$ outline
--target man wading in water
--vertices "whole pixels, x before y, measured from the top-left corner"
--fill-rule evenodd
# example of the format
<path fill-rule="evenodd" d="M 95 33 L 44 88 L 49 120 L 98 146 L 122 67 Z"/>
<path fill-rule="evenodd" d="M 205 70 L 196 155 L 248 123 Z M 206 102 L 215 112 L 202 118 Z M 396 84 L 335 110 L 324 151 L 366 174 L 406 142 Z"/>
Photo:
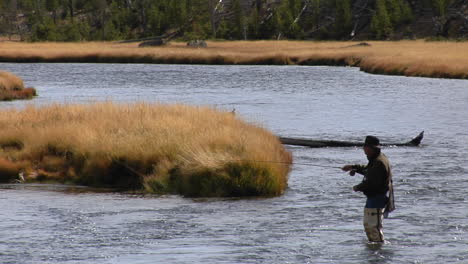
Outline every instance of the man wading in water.
<path fill-rule="evenodd" d="M 366 195 L 367 199 L 364 211 L 364 228 L 369 241 L 372 242 L 384 242 L 382 226 L 383 216 L 387 217 L 389 212 L 395 210 L 393 195 L 393 190 L 392 175 L 389 162 L 386 156 L 381 152 L 379 138 L 372 136 L 367 136 L 365 140 L 363 149 L 369 161 L 368 165 L 346 165 L 341 169 L 344 171 L 349 171 L 352 177 L 356 172 L 360 174 L 364 175 L 363 181 L 352 189 L 357 192 L 360 191 Z"/>

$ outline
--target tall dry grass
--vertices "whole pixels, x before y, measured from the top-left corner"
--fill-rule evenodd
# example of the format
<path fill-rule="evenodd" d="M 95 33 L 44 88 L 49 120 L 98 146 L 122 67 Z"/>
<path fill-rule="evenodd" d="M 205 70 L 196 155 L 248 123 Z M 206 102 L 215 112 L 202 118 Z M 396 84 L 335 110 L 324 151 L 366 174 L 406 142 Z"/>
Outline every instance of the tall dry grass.
<path fill-rule="evenodd" d="M 166 46 L 156 47 L 138 48 L 138 43 L 129 43 L 125 44 L 89 42 L 85 43 L 32 43 L 4 42 L 0 44 L 0 61 L 9 62 L 101 62 L 124 63 L 177 63 L 200 64 L 249 64 L 260 65 L 264 64 L 277 65 L 344 65 L 359 66 L 362 70 L 373 73 L 434 77 L 459 78 L 468 78 L 468 42 L 428 42 L 420 40 L 416 41 L 381 42 L 373 41 L 368 43 L 372 46 L 353 46 L 358 42 L 318 42 L 296 41 L 240 41 L 208 42 L 208 48 L 203 49 L 188 47 L 183 43 L 173 42 Z"/>
<path fill-rule="evenodd" d="M 11 73 L 3 71 L 0 71 L 0 89 L 3 90 L 19 90 L 24 88 L 24 84 L 22 79 L 15 75 Z"/>
<path fill-rule="evenodd" d="M 36 90 L 33 88 L 25 88 L 24 85 L 23 80 L 17 76 L 11 73 L 3 71 L 0 71 L 0 101 L 10 100 L 17 99 L 29 99 L 36 95 Z"/>
<path fill-rule="evenodd" d="M 0 172 L 5 171 L 11 176 L 23 172 L 27 181 L 41 181 L 68 182 L 93 186 L 114 187 L 126 190 L 142 190 L 159 193 L 178 193 L 189 196 L 268 196 L 281 194 L 287 186 L 287 177 L 292 159 L 290 153 L 286 151 L 277 138 L 263 128 L 244 122 L 229 112 L 218 111 L 210 108 L 179 105 L 98 103 L 90 105 L 54 105 L 43 107 L 30 106 L 23 110 L 0 110 Z M 257 161 L 275 161 L 280 163 L 261 162 Z"/>

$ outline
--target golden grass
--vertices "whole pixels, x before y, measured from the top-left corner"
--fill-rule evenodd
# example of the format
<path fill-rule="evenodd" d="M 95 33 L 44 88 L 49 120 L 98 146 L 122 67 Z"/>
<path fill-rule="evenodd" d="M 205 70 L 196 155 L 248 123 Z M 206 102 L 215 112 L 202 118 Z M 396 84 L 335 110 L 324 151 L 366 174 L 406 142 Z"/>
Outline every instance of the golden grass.
<path fill-rule="evenodd" d="M 17 76 L 11 73 L 3 71 L 0 71 L 0 101 L 10 100 L 17 99 L 29 99 L 36 95 L 36 90 L 33 88 L 25 88 L 24 85 L 23 80 Z"/>
<path fill-rule="evenodd" d="M 0 71 L 0 89 L 3 90 L 19 90 L 24 88 L 24 85 L 22 79 L 15 75 L 11 73 L 3 71 Z"/>
<path fill-rule="evenodd" d="M 125 190 L 142 190 L 159 193 L 178 193 L 189 196 L 248 196 L 259 195 L 264 196 L 279 195 L 285 190 L 292 157 L 284 148 L 276 137 L 264 129 L 244 122 L 229 112 L 218 111 L 210 108 L 179 105 L 98 103 L 89 105 L 53 105 L 42 107 L 29 106 L 23 110 L 8 109 L 0 111 L 0 173 L 7 170 L 10 176 L 22 170 L 26 176 L 26 181 L 57 181 L 104 187 L 116 187 Z M 256 162 L 254 161 L 276 161 L 281 163 Z"/>
<path fill-rule="evenodd" d="M 427 42 L 419 40 L 415 41 L 382 42 L 374 41 L 368 42 L 372 46 L 353 46 L 358 42 L 318 42 L 296 41 L 240 41 L 208 42 L 208 48 L 202 49 L 188 47 L 183 43 L 173 42 L 163 47 L 156 47 L 138 48 L 138 43 L 131 43 L 123 44 L 104 42 L 66 43 L 34 43 L 4 42 L 0 44 L 0 61 L 9 62 L 100 62 L 123 63 L 177 63 L 200 64 L 248 64 L 259 65 L 263 64 L 274 65 L 344 65 L 359 66 L 362 70 L 373 73 L 406 75 L 411 76 L 439 77 L 452 78 L 468 78 L 468 42 Z"/>

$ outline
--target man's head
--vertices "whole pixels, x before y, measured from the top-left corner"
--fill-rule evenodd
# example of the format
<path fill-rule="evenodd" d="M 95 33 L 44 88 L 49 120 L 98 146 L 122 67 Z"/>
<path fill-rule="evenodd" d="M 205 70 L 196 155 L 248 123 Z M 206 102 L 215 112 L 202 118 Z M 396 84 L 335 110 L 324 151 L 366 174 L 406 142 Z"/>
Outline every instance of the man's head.
<path fill-rule="evenodd" d="M 366 137 L 364 142 L 364 146 L 363 148 L 366 155 L 367 156 L 369 157 L 374 155 L 380 151 L 380 142 L 378 138 L 370 135 Z"/>

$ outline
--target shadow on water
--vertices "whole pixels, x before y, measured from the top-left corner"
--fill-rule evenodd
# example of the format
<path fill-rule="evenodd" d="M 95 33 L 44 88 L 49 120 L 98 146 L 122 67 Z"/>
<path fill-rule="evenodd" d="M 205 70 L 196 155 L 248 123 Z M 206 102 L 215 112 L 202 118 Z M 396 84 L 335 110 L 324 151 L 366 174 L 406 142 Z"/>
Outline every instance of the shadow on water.
<path fill-rule="evenodd" d="M 85 186 L 75 185 L 57 184 L 35 183 L 19 183 L 15 184 L 0 184 L 0 190 L 17 190 L 40 191 L 47 191 L 60 192 L 70 194 L 93 193 L 114 193 L 118 191 L 116 189 L 106 188 L 96 188 Z"/>

